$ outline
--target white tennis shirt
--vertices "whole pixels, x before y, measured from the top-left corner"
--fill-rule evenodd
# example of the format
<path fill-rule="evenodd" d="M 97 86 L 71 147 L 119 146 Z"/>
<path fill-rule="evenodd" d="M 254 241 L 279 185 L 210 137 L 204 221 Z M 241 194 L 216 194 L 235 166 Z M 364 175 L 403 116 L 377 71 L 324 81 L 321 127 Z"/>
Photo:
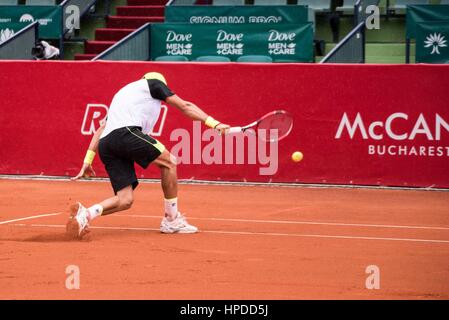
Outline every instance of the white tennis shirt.
<path fill-rule="evenodd" d="M 129 126 L 137 126 L 142 128 L 142 132 L 146 134 L 150 133 L 154 126 L 159 116 L 161 108 L 161 101 L 152 97 L 146 78 L 130 83 L 119 90 L 114 96 L 109 108 L 107 120 L 105 128 L 101 136 L 103 138 L 116 129 Z"/>

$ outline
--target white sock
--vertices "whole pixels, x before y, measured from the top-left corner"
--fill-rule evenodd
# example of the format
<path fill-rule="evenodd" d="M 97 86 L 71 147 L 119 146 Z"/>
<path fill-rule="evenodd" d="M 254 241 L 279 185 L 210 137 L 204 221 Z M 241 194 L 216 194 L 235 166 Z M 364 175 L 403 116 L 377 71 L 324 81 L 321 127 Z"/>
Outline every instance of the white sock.
<path fill-rule="evenodd" d="M 169 221 L 171 221 L 175 219 L 178 213 L 177 198 L 174 198 L 170 199 L 164 199 L 165 212 L 165 216 L 167 217 Z"/>
<path fill-rule="evenodd" d="M 101 216 L 102 212 L 103 212 L 103 208 L 101 205 L 97 204 L 94 205 L 87 209 L 88 211 L 88 220 L 91 221 L 95 219 L 97 217 Z"/>

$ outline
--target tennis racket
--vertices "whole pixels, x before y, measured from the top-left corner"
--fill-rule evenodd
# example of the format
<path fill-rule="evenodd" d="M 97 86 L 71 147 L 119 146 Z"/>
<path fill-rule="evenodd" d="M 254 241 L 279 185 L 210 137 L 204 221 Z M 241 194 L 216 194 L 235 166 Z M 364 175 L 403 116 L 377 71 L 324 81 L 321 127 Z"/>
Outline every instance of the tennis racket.
<path fill-rule="evenodd" d="M 277 110 L 268 113 L 263 116 L 257 120 L 245 126 L 241 127 L 232 127 L 228 129 L 227 133 L 235 133 L 244 132 L 248 131 L 256 135 L 264 141 L 269 142 L 275 142 L 283 139 L 288 136 L 292 129 L 293 125 L 293 118 L 289 112 L 282 110 Z"/>

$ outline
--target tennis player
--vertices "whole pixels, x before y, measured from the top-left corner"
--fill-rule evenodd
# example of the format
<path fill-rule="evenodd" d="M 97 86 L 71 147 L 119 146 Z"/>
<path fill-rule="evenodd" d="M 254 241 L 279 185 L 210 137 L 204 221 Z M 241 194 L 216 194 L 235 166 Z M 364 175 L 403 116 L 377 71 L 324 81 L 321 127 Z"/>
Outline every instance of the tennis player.
<path fill-rule="evenodd" d="M 144 75 L 142 79 L 128 84 L 119 90 L 114 96 L 110 106 L 107 119 L 94 134 L 86 154 L 83 165 L 77 176 L 71 178 L 76 181 L 82 177 L 96 176 L 92 166 L 93 159 L 98 152 L 108 174 L 115 195 L 86 209 L 80 202 L 70 206 L 70 216 L 66 226 L 67 233 L 74 237 L 83 237 L 88 231 L 89 225 L 95 218 L 131 208 L 133 201 L 133 190 L 138 186 L 138 181 L 134 167 L 134 162 L 143 168 L 147 168 L 152 162 L 161 170 L 161 183 L 164 196 L 165 215 L 160 225 L 160 232 L 165 233 L 196 233 L 198 229 L 187 222 L 185 218 L 178 210 L 177 199 L 178 195 L 177 184 L 176 161 L 163 144 L 149 135 L 159 116 L 162 101 L 177 108 L 190 119 L 204 122 L 207 126 L 219 130 L 223 135 L 229 126 L 221 123 L 208 115 L 193 103 L 183 100 L 168 88 L 166 80 L 162 74 L 155 72 L 151 72 Z"/>

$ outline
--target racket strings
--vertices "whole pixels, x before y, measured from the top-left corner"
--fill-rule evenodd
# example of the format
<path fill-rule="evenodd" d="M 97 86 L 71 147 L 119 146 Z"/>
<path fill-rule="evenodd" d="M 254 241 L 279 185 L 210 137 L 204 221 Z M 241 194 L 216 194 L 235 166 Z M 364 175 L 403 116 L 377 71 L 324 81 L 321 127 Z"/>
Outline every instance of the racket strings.
<path fill-rule="evenodd" d="M 258 126 L 258 133 L 259 137 L 266 141 L 274 141 L 279 140 L 287 136 L 290 132 L 292 128 L 293 122 L 292 118 L 289 114 L 283 113 L 277 113 L 269 116 L 261 120 Z"/>

